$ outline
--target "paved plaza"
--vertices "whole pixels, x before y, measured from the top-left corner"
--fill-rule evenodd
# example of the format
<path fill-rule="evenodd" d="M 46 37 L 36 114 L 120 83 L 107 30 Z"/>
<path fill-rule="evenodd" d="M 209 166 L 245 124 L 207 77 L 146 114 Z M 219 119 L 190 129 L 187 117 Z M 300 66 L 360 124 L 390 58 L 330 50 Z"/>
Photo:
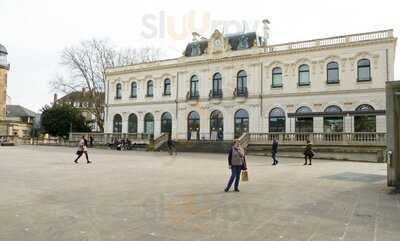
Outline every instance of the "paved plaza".
<path fill-rule="evenodd" d="M 272 167 L 269 158 L 249 156 L 248 161 L 250 181 L 241 185 L 241 193 L 223 192 L 229 173 L 225 155 L 217 154 L 182 153 L 175 157 L 159 152 L 121 152 L 106 150 L 90 150 L 90 156 L 95 164 L 88 165 L 82 160 L 78 165 L 72 164 L 75 148 L 18 146 L 14 147 L 0 147 L 0 241 L 107 241 L 142 240 L 217 241 L 221 240 L 236 241 L 279 240 L 296 241 L 400 241 L 400 195 L 392 194 L 386 186 L 386 164 L 316 160 L 313 166 L 303 166 L 302 159 L 282 159 L 278 166 Z"/>

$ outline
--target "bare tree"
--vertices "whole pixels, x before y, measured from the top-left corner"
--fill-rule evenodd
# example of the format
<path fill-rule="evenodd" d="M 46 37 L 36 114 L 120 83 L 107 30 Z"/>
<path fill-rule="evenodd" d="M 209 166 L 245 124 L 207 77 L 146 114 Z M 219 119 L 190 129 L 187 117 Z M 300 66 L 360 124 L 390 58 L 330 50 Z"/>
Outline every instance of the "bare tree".
<path fill-rule="evenodd" d="M 104 107 L 104 95 L 106 84 L 106 69 L 114 67 L 153 61 L 159 59 L 159 50 L 151 47 L 136 49 L 116 49 L 113 44 L 106 40 L 93 39 L 88 41 L 84 41 L 77 45 L 68 47 L 63 50 L 61 56 L 62 61 L 61 64 L 71 71 L 71 77 L 67 78 L 61 75 L 57 76 L 50 84 L 55 91 L 59 91 L 66 94 L 77 91 L 81 91 L 84 87 L 86 96 L 86 100 L 93 104 L 93 108 L 88 109 L 96 118 L 96 122 L 102 132 L 104 129 L 104 121 L 103 117 Z"/>

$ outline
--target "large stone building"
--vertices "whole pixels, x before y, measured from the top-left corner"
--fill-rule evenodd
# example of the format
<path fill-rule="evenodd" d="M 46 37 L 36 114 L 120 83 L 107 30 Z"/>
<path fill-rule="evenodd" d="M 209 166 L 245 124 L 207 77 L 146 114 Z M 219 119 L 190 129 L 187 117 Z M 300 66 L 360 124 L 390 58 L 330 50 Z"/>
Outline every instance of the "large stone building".
<path fill-rule="evenodd" d="M 103 110 L 104 102 L 104 93 L 100 93 L 98 98 L 94 98 L 91 93 L 87 91 L 83 87 L 82 91 L 74 91 L 60 98 L 57 97 L 57 94 L 54 95 L 54 99 L 53 104 L 67 104 L 79 109 L 84 117 L 89 123 L 90 127 L 93 132 L 98 132 L 102 130 L 99 126 L 98 121 L 95 114 L 97 109 L 96 108 L 97 104 L 99 106 L 101 111 L 100 115 L 103 120 L 104 116 Z"/>
<path fill-rule="evenodd" d="M 107 80 L 105 116 L 105 133 L 146 133 L 158 136 L 163 132 L 171 132 L 174 137 L 180 139 L 214 139 L 221 136 L 227 140 L 238 137 L 243 133 L 294 132 L 332 133 L 341 132 L 386 132 L 385 105 L 385 82 L 394 80 L 394 65 L 396 41 L 392 30 L 364 33 L 298 42 L 272 45 L 268 44 L 266 32 L 262 38 L 253 33 L 223 34 L 216 30 L 209 39 L 195 38 L 187 46 L 182 57 L 109 69 L 107 71 Z"/>
<path fill-rule="evenodd" d="M 8 53 L 6 48 L 2 45 L 0 43 L 0 135 L 7 135 L 7 126 L 5 125 L 6 113 L 7 91 L 6 93 L 7 85 L 7 76 L 9 68 L 10 67 L 7 58 Z"/>

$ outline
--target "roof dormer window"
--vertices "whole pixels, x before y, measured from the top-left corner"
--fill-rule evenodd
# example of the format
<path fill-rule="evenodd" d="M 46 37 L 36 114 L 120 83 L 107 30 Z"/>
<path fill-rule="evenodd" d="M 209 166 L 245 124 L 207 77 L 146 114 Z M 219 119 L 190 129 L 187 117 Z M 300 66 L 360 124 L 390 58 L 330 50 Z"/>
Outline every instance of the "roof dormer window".
<path fill-rule="evenodd" d="M 191 52 L 191 56 L 199 56 L 201 54 L 200 43 L 198 42 L 193 42 L 192 45 Z"/>
<path fill-rule="evenodd" d="M 241 49 L 247 49 L 249 48 L 248 37 L 245 35 L 241 35 L 239 39 L 238 47 L 236 48 Z"/>

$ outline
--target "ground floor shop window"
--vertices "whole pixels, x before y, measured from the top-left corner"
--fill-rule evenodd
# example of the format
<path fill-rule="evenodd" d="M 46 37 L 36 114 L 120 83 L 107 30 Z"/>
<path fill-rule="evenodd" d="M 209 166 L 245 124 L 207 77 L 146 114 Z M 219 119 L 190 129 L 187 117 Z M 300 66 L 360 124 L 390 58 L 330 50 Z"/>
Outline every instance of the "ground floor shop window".
<path fill-rule="evenodd" d="M 189 113 L 188 118 L 188 131 L 187 136 L 188 134 L 188 140 L 199 140 L 200 130 L 200 115 L 195 111 L 193 111 Z"/>
<path fill-rule="evenodd" d="M 213 140 L 223 140 L 223 116 L 222 112 L 216 110 L 212 112 L 210 116 L 210 139 Z"/>
<path fill-rule="evenodd" d="M 249 115 L 247 111 L 242 109 L 240 109 L 235 113 L 234 126 L 234 137 L 237 138 L 242 137 L 240 136 L 244 133 L 247 133 L 249 130 Z"/>
<path fill-rule="evenodd" d="M 151 113 L 147 113 L 145 116 L 144 121 L 144 133 L 146 134 L 153 135 L 154 133 L 154 118 L 152 114 Z"/>
<path fill-rule="evenodd" d="M 271 110 L 269 116 L 269 132 L 272 133 L 285 132 L 286 130 L 286 119 L 284 110 L 280 108 L 275 108 Z"/>

